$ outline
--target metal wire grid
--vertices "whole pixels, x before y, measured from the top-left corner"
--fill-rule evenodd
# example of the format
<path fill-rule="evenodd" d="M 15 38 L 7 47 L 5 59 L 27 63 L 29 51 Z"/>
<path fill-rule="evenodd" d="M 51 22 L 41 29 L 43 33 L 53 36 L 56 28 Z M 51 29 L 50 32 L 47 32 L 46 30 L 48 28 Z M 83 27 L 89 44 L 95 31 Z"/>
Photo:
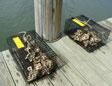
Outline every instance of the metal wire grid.
<path fill-rule="evenodd" d="M 108 28 L 105 28 L 102 26 L 98 24 L 92 20 L 91 20 L 87 23 L 89 24 L 94 28 L 90 28 L 87 26 L 82 27 L 76 23 L 71 20 L 75 18 L 76 17 L 72 17 L 72 18 L 66 20 L 65 23 L 64 33 L 66 34 L 73 40 L 71 36 L 71 35 L 75 34 L 73 33 L 75 32 L 79 29 L 84 30 L 82 29 L 86 28 L 90 29 L 94 31 L 98 34 L 99 34 L 102 40 L 103 41 L 99 42 L 96 46 L 90 46 L 86 47 L 83 45 L 84 44 L 77 41 L 74 41 L 77 43 L 87 51 L 90 52 L 92 52 L 100 48 L 100 47 L 105 45 L 107 40 L 110 33 L 110 30 L 106 29 Z M 82 21 L 86 21 L 90 18 L 85 17 L 87 16 L 82 15 L 81 16 L 77 16 L 78 19 Z"/>
<path fill-rule="evenodd" d="M 21 71 L 26 81 L 27 79 L 28 73 L 27 68 L 28 66 L 32 66 L 34 64 L 32 63 L 27 60 L 25 60 L 25 58 L 27 54 L 24 50 L 24 48 L 20 49 L 18 49 L 12 39 L 13 38 L 19 36 L 23 43 L 24 43 L 22 37 L 23 34 L 18 34 L 20 35 L 15 35 L 8 38 L 7 37 L 7 42 L 9 46 L 10 53 L 11 53 L 14 59 L 17 63 L 20 68 Z M 42 40 L 44 39 L 41 39 L 39 35 L 34 31 L 28 31 L 27 33 L 32 36 L 32 40 L 35 40 L 37 43 L 39 47 L 42 51 L 44 53 L 48 56 L 48 58 L 52 60 L 54 63 L 54 70 L 53 68 L 52 72 L 56 71 L 58 67 L 57 66 L 57 62 L 56 58 L 57 56 L 55 52 Z M 39 79 L 42 77 L 37 78 Z"/>

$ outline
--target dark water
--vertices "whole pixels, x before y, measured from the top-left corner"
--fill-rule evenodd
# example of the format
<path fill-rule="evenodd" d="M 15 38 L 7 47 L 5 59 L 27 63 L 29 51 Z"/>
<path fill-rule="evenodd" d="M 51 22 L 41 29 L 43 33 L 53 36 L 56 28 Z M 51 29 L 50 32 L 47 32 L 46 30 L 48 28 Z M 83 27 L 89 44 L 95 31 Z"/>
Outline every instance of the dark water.
<path fill-rule="evenodd" d="M 34 29 L 34 13 L 33 0 L 0 0 L 0 51 L 6 49 L 7 49 L 7 47 L 6 38 L 12 35 L 16 34 L 21 31 L 26 31 Z M 83 14 L 95 20 L 96 21 L 100 21 L 110 17 L 112 17 L 112 10 L 111 12 L 112 4 L 112 0 L 63 0 L 63 4 L 62 21 L 62 25 L 61 27 L 63 32 L 64 23 L 65 19 L 70 17 L 73 16 L 79 15 Z"/>

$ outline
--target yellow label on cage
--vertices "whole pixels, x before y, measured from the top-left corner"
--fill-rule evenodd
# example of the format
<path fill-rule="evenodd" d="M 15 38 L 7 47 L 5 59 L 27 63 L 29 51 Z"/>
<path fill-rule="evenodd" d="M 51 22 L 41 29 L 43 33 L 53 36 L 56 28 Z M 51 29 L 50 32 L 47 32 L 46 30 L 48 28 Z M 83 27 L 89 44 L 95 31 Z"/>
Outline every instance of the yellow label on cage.
<path fill-rule="evenodd" d="M 22 42 L 19 37 L 15 37 L 14 39 L 13 37 L 13 40 L 16 45 L 19 49 L 22 48 L 24 48 L 24 44 Z"/>
<path fill-rule="evenodd" d="M 76 19 L 71 20 L 75 22 L 78 24 L 83 27 L 86 25 L 84 24 L 78 20 Z"/>

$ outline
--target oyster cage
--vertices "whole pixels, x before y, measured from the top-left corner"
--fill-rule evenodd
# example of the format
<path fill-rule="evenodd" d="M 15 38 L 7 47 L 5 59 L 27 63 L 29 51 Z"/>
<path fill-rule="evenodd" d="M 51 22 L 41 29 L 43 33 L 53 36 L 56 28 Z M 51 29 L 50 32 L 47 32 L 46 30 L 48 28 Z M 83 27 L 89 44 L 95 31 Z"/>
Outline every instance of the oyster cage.
<path fill-rule="evenodd" d="M 24 49 L 25 48 L 18 49 L 16 45 L 13 41 L 12 38 L 13 40 L 13 38 L 18 36 L 24 45 L 26 45 L 23 41 L 22 34 L 23 36 L 22 32 L 21 34 L 12 36 L 7 38 L 7 42 L 9 47 L 9 50 L 11 54 L 13 57 L 13 58 L 19 67 L 22 74 L 25 80 L 27 81 L 28 73 L 27 67 L 34 65 L 33 64 L 32 62 L 28 62 L 30 61 L 26 59 L 25 58 L 27 54 Z M 42 52 L 46 54 L 49 59 L 52 60 L 54 65 L 53 64 L 53 68 L 50 74 L 53 74 L 51 73 L 56 71 L 56 70 L 64 65 L 64 63 L 61 59 L 57 57 L 56 53 L 42 40 L 44 39 L 41 39 L 39 35 L 34 31 L 29 31 L 26 33 L 32 36 L 32 40 L 35 40 L 38 45 L 38 46 L 41 50 Z M 36 80 L 38 80 L 43 77 L 48 76 L 46 75 L 42 76 L 40 76 L 40 77 L 32 81 L 31 82 L 35 81 Z M 30 83 L 29 81 L 28 83 Z"/>
<path fill-rule="evenodd" d="M 100 41 L 97 45 L 91 46 L 92 45 L 88 45 L 86 48 L 83 43 L 79 42 L 74 40 L 74 41 L 82 47 L 88 52 L 92 52 L 96 50 L 105 45 L 107 40 L 110 33 L 110 30 L 102 26 L 95 22 L 96 21 L 91 20 L 85 16 L 84 15 L 80 15 L 80 16 L 73 17 L 69 19 L 68 19 L 65 21 L 64 32 L 67 36 L 68 35 L 73 41 L 72 34 L 73 36 L 74 32 L 76 32 L 78 30 L 82 30 L 83 31 L 85 29 L 91 30 L 97 33 L 101 38 L 101 43 Z M 88 24 L 93 27 L 91 29 L 88 25 L 82 26 L 76 22 L 73 21 L 73 19 L 78 19 L 83 25 L 83 22 L 87 22 L 87 24 Z"/>

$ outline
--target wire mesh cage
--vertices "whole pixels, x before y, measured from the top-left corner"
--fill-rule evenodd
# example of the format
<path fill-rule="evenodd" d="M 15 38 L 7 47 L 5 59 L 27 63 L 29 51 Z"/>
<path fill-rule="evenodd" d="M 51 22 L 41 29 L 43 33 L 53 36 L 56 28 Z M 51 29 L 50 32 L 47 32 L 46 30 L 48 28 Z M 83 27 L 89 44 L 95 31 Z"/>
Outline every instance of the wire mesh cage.
<path fill-rule="evenodd" d="M 26 48 L 26 45 L 23 40 L 23 34 L 21 33 L 22 34 L 15 35 L 7 38 L 7 42 L 9 46 L 10 53 L 11 53 L 14 59 L 17 63 L 19 67 L 20 68 L 23 75 L 25 79 L 26 80 L 27 80 L 28 74 L 28 70 L 27 69 L 28 67 L 33 65 L 34 64 L 30 62 L 26 59 L 25 58 L 27 54 L 24 49 L 25 48 L 18 49 L 16 45 L 12 39 L 15 37 L 19 37 L 20 38 L 22 42 L 25 46 Z M 53 68 L 51 72 L 51 73 L 56 71 L 57 69 L 63 65 L 63 61 L 60 59 L 58 59 L 56 53 L 42 40 L 44 39 L 41 39 L 39 35 L 34 31 L 28 31 L 27 34 L 31 35 L 33 41 L 34 40 L 35 40 L 37 44 L 42 51 L 42 52 L 46 54 L 49 59 L 53 61 L 54 65 L 53 64 Z M 43 77 L 44 76 L 41 76 L 39 77 L 34 80 L 33 81 L 37 80 Z"/>
<path fill-rule="evenodd" d="M 66 34 L 73 40 L 73 38 L 71 36 L 78 30 L 82 30 L 82 31 L 86 29 L 88 29 L 96 32 L 101 38 L 101 43 L 100 41 L 97 45 L 91 46 L 89 46 L 85 47 L 83 43 L 76 41 L 75 42 L 77 43 L 85 49 L 86 51 L 91 52 L 92 52 L 97 49 L 106 44 L 108 37 L 110 33 L 110 30 L 102 26 L 95 22 L 96 21 L 91 20 L 85 16 L 84 15 L 80 15 L 80 16 L 73 17 L 69 19 L 68 19 L 65 21 L 64 32 Z"/>

